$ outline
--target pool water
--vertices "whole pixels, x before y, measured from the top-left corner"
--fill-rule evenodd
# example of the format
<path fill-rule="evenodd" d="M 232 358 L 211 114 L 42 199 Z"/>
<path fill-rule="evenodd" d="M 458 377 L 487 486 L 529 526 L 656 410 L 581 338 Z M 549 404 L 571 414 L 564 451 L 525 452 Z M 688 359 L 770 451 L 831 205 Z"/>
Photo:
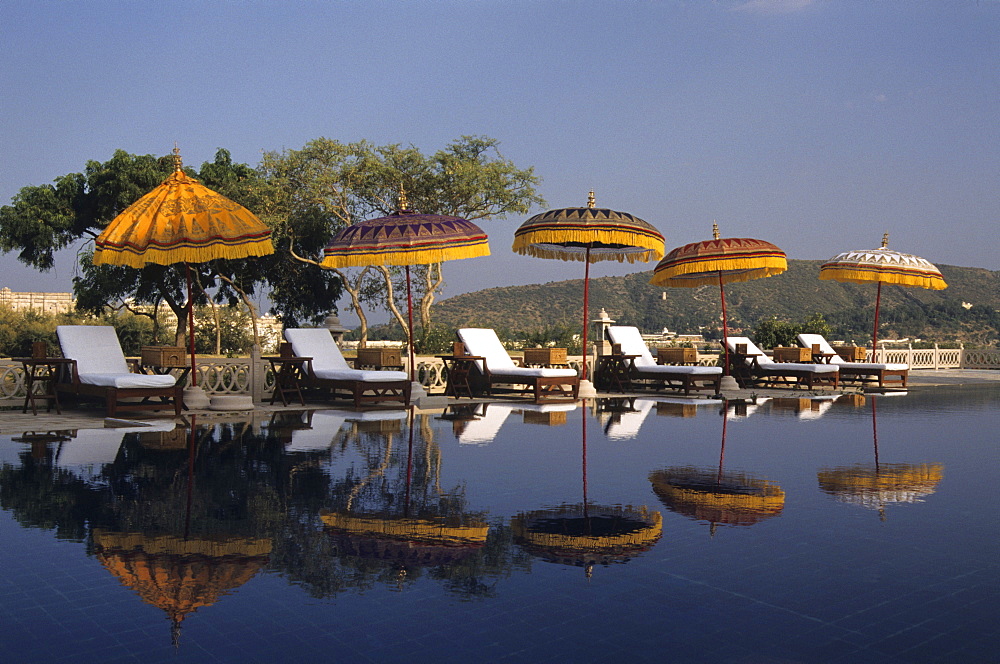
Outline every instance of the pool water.
<path fill-rule="evenodd" d="M 666 398 L 603 400 L 585 407 L 495 403 L 411 416 L 404 411 L 283 413 L 261 422 L 201 418 L 192 428 L 108 429 L 0 437 L 0 620 L 0 662 L 470 662 L 995 662 L 1000 658 L 1000 571 L 997 476 L 1000 390 L 954 387 L 875 397 L 759 399 L 755 404 Z"/>

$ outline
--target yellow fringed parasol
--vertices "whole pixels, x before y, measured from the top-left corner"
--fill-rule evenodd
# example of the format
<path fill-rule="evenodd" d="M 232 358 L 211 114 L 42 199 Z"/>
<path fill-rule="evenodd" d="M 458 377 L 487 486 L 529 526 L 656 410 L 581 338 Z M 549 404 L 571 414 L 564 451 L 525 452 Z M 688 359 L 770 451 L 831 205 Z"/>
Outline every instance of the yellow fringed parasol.
<path fill-rule="evenodd" d="M 880 248 L 866 251 L 850 251 L 839 254 L 828 261 L 821 266 L 819 279 L 861 284 L 874 282 L 878 283 L 875 312 L 873 336 L 873 362 L 877 346 L 881 292 L 883 283 L 917 287 L 933 290 L 940 290 L 948 287 L 941 273 L 934 265 L 922 258 L 888 249 L 888 233 L 885 233 Z"/>
<path fill-rule="evenodd" d="M 749 238 L 721 238 L 717 224 L 713 223 L 713 239 L 689 244 L 673 249 L 656 265 L 650 284 L 669 287 L 696 287 L 715 284 L 719 285 L 722 308 L 723 324 L 724 372 L 729 376 L 728 327 L 724 284 L 742 282 L 772 276 L 787 271 L 787 261 L 784 252 L 770 242 Z"/>
<path fill-rule="evenodd" d="M 555 209 L 531 217 L 516 230 L 512 250 L 520 254 L 543 258 L 585 262 L 583 325 L 582 343 L 585 359 L 587 352 L 589 289 L 589 267 L 591 263 L 610 260 L 628 262 L 659 260 L 664 253 L 664 238 L 651 224 L 630 214 L 595 206 L 594 191 L 589 191 L 588 206 Z M 586 379 L 586 361 L 580 378 Z"/>
<path fill-rule="evenodd" d="M 784 508 L 785 494 L 781 488 L 767 480 L 755 478 L 743 474 L 723 471 L 728 417 L 728 407 L 724 406 L 720 453 L 718 469 L 699 468 L 690 466 L 668 468 L 651 473 L 649 478 L 655 493 L 666 506 L 673 511 L 710 524 L 710 532 L 714 536 L 718 524 L 738 526 L 755 524 L 765 519 L 779 515 Z"/>
<path fill-rule="evenodd" d="M 933 493 L 942 479 L 944 466 L 939 463 L 903 464 L 886 464 L 880 462 L 877 422 L 877 396 L 872 395 L 871 400 L 874 465 L 859 464 L 822 469 L 817 474 L 820 489 L 843 502 L 877 510 L 882 521 L 886 519 L 885 505 L 892 503 L 909 503 L 922 502 L 922 498 Z"/>
<path fill-rule="evenodd" d="M 184 173 L 179 150 L 174 147 L 174 172 L 153 190 L 139 199 L 111 221 L 95 241 L 93 263 L 141 268 L 149 264 L 163 265 L 201 263 L 217 259 L 237 259 L 272 254 L 274 250 L 270 230 L 258 217 L 242 206 L 202 185 Z M 194 348 L 194 316 L 190 270 L 188 266 L 187 271 L 189 322 L 189 347 L 192 367 L 191 376 L 192 386 L 197 384 Z"/>

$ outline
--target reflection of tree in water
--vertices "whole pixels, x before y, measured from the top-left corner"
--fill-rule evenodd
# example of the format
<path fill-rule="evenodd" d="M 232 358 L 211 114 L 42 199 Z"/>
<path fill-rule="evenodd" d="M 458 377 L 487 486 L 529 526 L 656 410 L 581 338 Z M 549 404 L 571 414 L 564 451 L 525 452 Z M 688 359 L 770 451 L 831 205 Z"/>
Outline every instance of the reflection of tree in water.
<path fill-rule="evenodd" d="M 25 526 L 54 530 L 57 537 L 87 542 L 88 554 L 116 557 L 115 565 L 133 575 L 166 563 L 124 563 L 124 558 L 154 555 L 132 545 L 138 542 L 200 542 L 186 552 L 231 551 L 230 543 L 256 543 L 252 557 L 257 568 L 277 572 L 315 596 L 326 597 L 383 583 L 396 587 L 400 582 L 400 561 L 370 557 L 332 536 L 319 517 L 322 510 L 339 511 L 350 505 L 353 514 L 439 519 L 450 525 L 485 521 L 485 514 L 468 514 L 462 485 L 443 491 L 439 484 L 442 459 L 427 418 L 421 417 L 412 455 L 408 455 L 408 429 L 401 419 L 394 423 L 356 422 L 332 432 L 329 449 L 288 453 L 278 429 L 225 423 L 197 427 L 194 454 L 189 455 L 187 431 L 125 433 L 116 460 L 87 480 L 53 464 L 55 444 L 26 446 L 17 463 L 0 465 L 0 505 Z M 467 557 L 430 566 L 402 564 L 407 584 L 421 577 L 438 581 L 451 591 L 467 597 L 487 595 L 495 581 L 524 566 L 526 557 L 511 545 L 508 528 L 491 528 L 485 542 Z M 241 572 L 232 567 L 213 578 L 245 579 Z M 264 567 L 259 559 L 265 540 L 271 548 Z M 93 531 L 104 532 L 105 547 L 94 543 Z M 174 560 L 175 569 L 185 569 L 185 562 Z M 410 480 L 407 502 L 407 463 Z M 201 562 L 216 560 L 204 554 Z M 161 547 L 154 554 L 170 554 Z"/>
<path fill-rule="evenodd" d="M 327 529 L 317 537 L 299 527 L 298 535 L 281 538 L 282 545 L 309 542 L 310 548 L 282 550 L 279 554 L 300 563 L 288 566 L 295 579 L 316 596 L 329 596 L 351 587 L 368 588 L 381 584 L 400 588 L 424 576 L 443 582 L 449 590 L 469 597 L 489 595 L 496 580 L 508 575 L 516 567 L 523 567 L 527 558 L 512 548 L 509 528 L 489 528 L 485 514 L 468 512 L 463 485 L 442 489 L 440 483 L 442 458 L 428 417 L 421 415 L 415 424 L 411 445 L 410 428 L 401 420 L 351 422 L 349 435 L 342 440 L 341 452 L 352 454 L 353 464 L 344 459 L 344 470 L 331 472 L 328 508 L 319 515 Z"/>

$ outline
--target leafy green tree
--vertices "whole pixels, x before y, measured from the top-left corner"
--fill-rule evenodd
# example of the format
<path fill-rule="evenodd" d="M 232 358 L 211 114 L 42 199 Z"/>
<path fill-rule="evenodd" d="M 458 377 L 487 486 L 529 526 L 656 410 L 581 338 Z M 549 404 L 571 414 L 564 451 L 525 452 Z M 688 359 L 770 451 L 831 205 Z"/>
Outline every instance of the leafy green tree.
<path fill-rule="evenodd" d="M 119 149 L 107 162 L 89 161 L 82 173 L 72 173 L 56 178 L 53 184 L 23 187 L 7 206 L 0 207 L 0 251 L 16 251 L 19 261 L 43 271 L 53 269 L 57 250 L 79 245 L 79 274 L 72 283 L 79 310 L 96 314 L 109 310 L 128 310 L 141 315 L 143 305 L 166 304 L 177 317 L 176 343 L 183 343 L 187 307 L 206 303 L 209 296 L 228 304 L 242 303 L 252 310 L 252 295 L 273 280 L 279 291 L 287 279 L 301 279 L 300 294 L 303 298 L 308 294 L 309 302 L 298 301 L 299 310 L 328 311 L 340 294 L 336 283 L 322 283 L 318 269 L 312 282 L 296 274 L 300 266 L 286 254 L 238 260 L 220 260 L 190 265 L 196 283 L 200 284 L 194 303 L 187 302 L 186 273 L 184 265 L 150 265 L 141 269 L 107 265 L 93 265 L 91 241 L 126 207 L 159 185 L 174 168 L 171 156 L 133 155 Z M 186 172 L 214 190 L 253 210 L 259 205 L 264 187 L 257 169 L 233 162 L 228 151 L 219 149 L 213 161 L 204 163 L 198 174 L 188 167 Z"/>
<path fill-rule="evenodd" d="M 366 219 L 384 216 L 397 211 L 399 194 L 404 190 L 411 208 L 424 213 L 453 215 L 477 221 L 513 213 L 523 213 L 543 202 L 534 189 L 538 181 L 531 168 L 521 170 L 499 153 L 496 139 L 465 136 L 432 155 L 425 155 L 416 148 L 396 144 L 377 146 L 365 141 L 347 144 L 327 138 L 313 139 L 301 149 L 265 153 L 260 169 L 267 184 L 260 212 L 274 231 L 275 244 L 306 265 L 317 266 L 322 260 L 322 250 L 332 235 L 345 226 Z M 404 328 L 400 270 L 391 267 L 345 270 L 332 270 L 340 279 L 351 298 L 350 308 L 360 316 L 362 343 L 368 335 L 364 308 L 381 302 Z M 430 308 L 443 282 L 443 272 L 440 264 L 412 268 L 417 285 L 418 313 L 421 326 L 429 329 L 431 322 Z M 275 294 L 276 308 L 285 313 L 294 301 L 295 291 L 291 284 L 286 292 Z"/>

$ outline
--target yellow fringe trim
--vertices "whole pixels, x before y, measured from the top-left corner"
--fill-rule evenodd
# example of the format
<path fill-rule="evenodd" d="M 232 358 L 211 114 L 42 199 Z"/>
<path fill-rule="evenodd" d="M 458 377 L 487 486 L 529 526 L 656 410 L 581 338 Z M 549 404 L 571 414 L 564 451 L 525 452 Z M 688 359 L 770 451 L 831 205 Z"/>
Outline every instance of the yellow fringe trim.
<path fill-rule="evenodd" d="M 239 556 L 252 557 L 269 555 L 272 549 L 272 541 L 268 539 L 246 538 L 232 538 L 220 540 L 197 538 L 186 539 L 170 535 L 147 535 L 140 533 L 122 533 L 95 529 L 93 535 L 94 543 L 105 549 L 116 549 L 125 551 L 140 550 L 148 554 L 199 555 L 212 557 Z"/>
<path fill-rule="evenodd" d="M 599 255 L 591 254 L 591 261 L 612 260 L 634 262 L 639 261 L 660 260 L 664 254 L 664 243 L 662 237 L 627 229 L 589 229 L 573 228 L 559 229 L 541 228 L 516 235 L 511 249 L 517 253 L 536 257 L 574 261 L 584 261 L 586 246 L 590 245 L 601 253 Z M 543 248 L 537 245 L 569 245 L 564 250 Z M 599 245 L 618 245 L 622 248 L 618 250 L 614 247 L 603 247 Z"/>
<path fill-rule="evenodd" d="M 935 275 L 925 275 L 887 271 L 877 271 L 842 268 L 821 269 L 819 280 L 831 280 L 859 284 L 868 284 L 880 281 L 884 283 L 918 287 L 933 290 L 941 290 L 947 288 L 947 284 L 942 277 Z"/>
<path fill-rule="evenodd" d="M 943 478 L 943 464 L 922 464 L 913 466 L 905 465 L 895 465 L 883 468 L 880 473 L 871 468 L 864 467 L 819 471 L 818 478 L 820 485 L 827 490 L 851 492 L 891 490 L 902 488 L 912 490 L 932 491 Z"/>
<path fill-rule="evenodd" d="M 516 537 L 530 544 L 541 547 L 555 549 L 570 549 L 580 551 L 596 552 L 645 547 L 656 542 L 662 535 L 662 516 L 660 512 L 643 508 L 631 516 L 640 517 L 649 524 L 638 531 L 618 536 L 591 537 L 562 535 L 557 533 L 542 533 L 534 532 L 529 529 L 532 514 L 513 518 L 511 523 L 512 531 Z M 623 513 L 618 516 L 629 517 L 630 513 Z M 595 518 L 604 514 L 597 512 Z M 557 520 L 560 516 L 552 516 Z"/>
<path fill-rule="evenodd" d="M 759 259 L 719 260 L 695 264 L 682 264 L 655 271 L 649 282 L 653 285 L 672 287 L 697 287 L 705 285 L 718 285 L 721 271 L 723 283 L 739 283 L 772 276 L 785 272 L 787 268 L 787 261 L 783 258 L 769 258 L 763 260 Z"/>
<path fill-rule="evenodd" d="M 218 243 L 205 246 L 187 246 L 165 249 L 150 248 L 140 252 L 130 249 L 107 248 L 95 250 L 93 257 L 94 264 L 120 265 L 135 268 L 142 268 L 148 264 L 169 265 L 181 263 L 202 263 L 217 259 L 238 259 L 268 255 L 275 253 L 270 238 L 241 244 L 229 245 Z"/>
<path fill-rule="evenodd" d="M 347 531 L 364 536 L 414 540 L 444 545 L 482 544 L 486 542 L 489 526 L 483 523 L 475 523 L 465 526 L 449 526 L 427 519 L 403 518 L 389 520 L 371 517 L 358 517 L 333 513 L 323 513 L 320 518 L 326 526 Z"/>
<path fill-rule="evenodd" d="M 489 244 L 484 242 L 477 245 L 424 249 L 392 248 L 376 252 L 369 251 L 356 253 L 342 252 L 326 255 L 320 265 L 325 268 L 337 268 L 392 265 L 396 266 L 423 265 L 463 259 L 490 256 Z"/>

